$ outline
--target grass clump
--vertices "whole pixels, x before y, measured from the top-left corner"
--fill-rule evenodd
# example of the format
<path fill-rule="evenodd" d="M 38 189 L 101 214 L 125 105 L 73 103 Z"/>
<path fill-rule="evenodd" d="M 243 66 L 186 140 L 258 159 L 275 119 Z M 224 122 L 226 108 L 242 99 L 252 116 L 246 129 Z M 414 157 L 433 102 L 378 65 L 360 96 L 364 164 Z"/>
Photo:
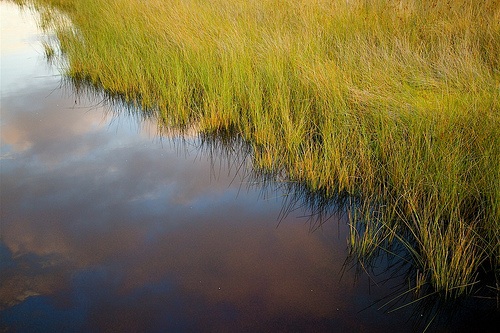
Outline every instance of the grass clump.
<path fill-rule="evenodd" d="M 342 192 L 357 198 L 350 245 L 358 255 L 373 255 L 375 248 L 386 247 L 395 239 L 406 244 L 421 272 L 436 290 L 455 295 L 465 292 L 476 282 L 481 269 L 492 270 L 499 281 L 500 244 L 500 0 L 452 0 L 448 1 L 414 0 L 387 1 L 281 0 L 236 1 L 220 0 L 133 1 L 127 0 L 38 0 L 29 2 L 52 19 L 67 63 L 66 75 L 86 81 L 143 108 L 156 110 L 163 125 L 180 127 L 195 124 L 205 133 L 232 129 L 253 145 L 255 167 L 287 174 L 290 179 L 307 184 L 308 188 L 332 196 Z M 57 19 L 62 12 L 69 21 Z"/>

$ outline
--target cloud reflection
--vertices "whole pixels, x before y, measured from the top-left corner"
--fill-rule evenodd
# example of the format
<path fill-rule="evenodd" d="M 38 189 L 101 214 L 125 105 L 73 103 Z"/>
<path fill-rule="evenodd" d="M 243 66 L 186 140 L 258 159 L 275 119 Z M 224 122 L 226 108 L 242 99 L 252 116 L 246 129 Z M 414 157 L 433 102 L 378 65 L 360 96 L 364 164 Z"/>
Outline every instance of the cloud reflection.
<path fill-rule="evenodd" d="M 214 162 L 195 149 L 196 141 L 173 145 L 140 135 L 134 123 L 116 126 L 103 116 L 103 109 L 74 107 L 74 99 L 55 93 L 46 96 L 46 89 L 34 88 L 22 98 L 10 97 L 3 99 L 2 153 L 7 149 L 14 158 L 2 160 L 2 241 L 13 265 L 4 270 L 0 295 L 3 306 L 8 308 L 35 295 L 51 295 L 59 306 L 83 306 L 78 299 L 85 296 L 90 323 L 118 328 L 125 316 L 138 325 L 145 325 L 156 317 L 169 313 L 174 323 L 193 322 L 185 315 L 192 312 L 199 318 L 217 318 L 228 315 L 237 327 L 251 326 L 257 314 L 266 322 L 285 314 L 292 317 L 323 318 L 332 315 L 332 300 L 339 298 L 343 291 L 332 282 L 338 279 L 331 262 L 342 262 L 329 243 L 310 233 L 306 225 L 293 221 L 285 228 L 275 228 L 280 205 L 277 201 L 261 201 L 257 190 L 242 191 L 222 162 L 216 179 L 212 178 Z M 214 328 L 225 321 L 213 320 Z"/>

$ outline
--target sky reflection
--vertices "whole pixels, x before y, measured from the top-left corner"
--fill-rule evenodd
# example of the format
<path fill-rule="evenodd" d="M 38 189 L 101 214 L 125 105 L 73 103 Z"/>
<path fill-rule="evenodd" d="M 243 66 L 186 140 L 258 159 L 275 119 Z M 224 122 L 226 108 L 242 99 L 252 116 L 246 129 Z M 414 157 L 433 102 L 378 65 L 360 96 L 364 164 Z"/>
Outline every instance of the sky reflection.
<path fill-rule="evenodd" d="M 29 311 L 29 307 L 50 309 L 41 316 L 51 322 L 54 311 L 62 317 L 85 313 L 85 324 L 98 325 L 90 328 L 99 331 L 124 325 L 128 327 L 163 326 L 166 313 L 175 324 L 195 325 L 212 323 L 217 330 L 232 322 L 237 327 L 254 327 L 282 316 L 319 320 L 332 315 L 332 305 L 346 287 L 333 283 L 339 279 L 333 262 L 343 262 L 345 254 L 334 247 L 326 238 L 336 229 L 311 234 L 305 221 L 291 218 L 277 228 L 280 200 L 261 200 L 258 190 L 247 188 L 226 169 L 213 171 L 214 162 L 196 149 L 196 141 L 162 143 L 103 120 L 102 111 L 71 107 L 74 101 L 56 93 L 46 96 L 43 88 L 32 87 L 21 101 L 17 96 L 3 99 L 2 157 L 8 154 L 2 161 L 2 250 L 8 264 L 2 272 L 2 304 L 11 311 Z M 35 295 L 51 296 L 42 300 L 29 299 L 14 307 L 26 297 Z M 256 314 L 260 314 L 258 322 L 254 322 Z"/>
<path fill-rule="evenodd" d="M 85 313 L 85 324 L 98 325 L 90 328 L 98 331 L 120 327 L 164 326 L 167 314 L 175 324 L 195 325 L 212 323 L 217 330 L 226 327 L 228 321 L 241 328 L 264 324 L 282 316 L 316 321 L 330 317 L 334 307 L 341 307 L 344 285 L 336 284 L 338 271 L 331 263 L 344 261 L 345 253 L 334 248 L 327 238 L 336 229 L 311 234 L 305 221 L 291 218 L 276 229 L 280 200 L 260 200 L 258 190 L 248 189 L 225 168 L 213 172 L 213 161 L 196 149 L 196 140 L 185 142 L 158 142 L 103 119 L 102 110 L 71 107 L 74 101 L 57 93 L 46 96 L 46 89 L 33 86 L 21 101 L 17 96 L 2 99 L 2 156 L 8 155 L 2 161 L 2 253 L 8 264 L 2 271 L 2 305 L 10 311 L 29 311 L 30 307 L 49 309 L 41 316 L 51 323 L 54 310 L 60 316 L 74 319 L 73 315 Z M 42 294 L 43 301 L 23 298 Z"/>

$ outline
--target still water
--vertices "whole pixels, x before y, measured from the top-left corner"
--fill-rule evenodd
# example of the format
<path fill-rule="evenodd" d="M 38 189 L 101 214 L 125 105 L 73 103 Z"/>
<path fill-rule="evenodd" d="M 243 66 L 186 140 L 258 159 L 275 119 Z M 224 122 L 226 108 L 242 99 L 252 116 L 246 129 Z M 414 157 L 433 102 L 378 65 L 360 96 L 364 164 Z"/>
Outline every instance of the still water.
<path fill-rule="evenodd" d="M 263 183 L 252 173 L 249 158 L 237 152 L 242 146 L 228 147 L 204 143 L 199 135 L 158 134 L 154 120 L 143 119 L 119 106 L 106 104 L 96 95 L 76 94 L 70 86 L 64 85 L 57 65 L 49 65 L 45 59 L 41 41 L 49 38 L 37 30 L 33 14 L 1 1 L 1 213 L 0 236 L 0 331 L 33 332 L 145 332 L 410 332 L 424 330 L 426 323 L 419 307 L 414 304 L 392 312 L 396 306 L 383 306 L 406 280 L 396 272 L 369 276 L 345 265 L 348 254 L 346 220 L 340 215 L 333 215 L 320 227 L 307 217 L 311 212 L 301 202 L 300 195 L 277 183 Z M 441 332 L 467 330 L 495 324 L 495 312 L 470 315 L 473 309 L 465 309 L 466 316 L 430 328 Z"/>

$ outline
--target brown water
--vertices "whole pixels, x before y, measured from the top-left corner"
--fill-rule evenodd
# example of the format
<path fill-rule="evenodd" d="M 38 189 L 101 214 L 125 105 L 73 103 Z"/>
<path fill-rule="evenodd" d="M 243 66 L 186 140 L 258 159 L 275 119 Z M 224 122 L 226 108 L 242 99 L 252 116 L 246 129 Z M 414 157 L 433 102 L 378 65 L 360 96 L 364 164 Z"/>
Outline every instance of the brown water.
<path fill-rule="evenodd" d="M 38 33 L 31 13 L 20 13 L 15 5 L 1 2 L 1 196 L 0 253 L 0 331 L 33 332 L 117 332 L 289 332 L 407 332 L 424 330 L 428 314 L 417 303 L 389 313 L 395 306 L 382 306 L 387 300 L 375 302 L 401 290 L 405 283 L 404 272 L 379 270 L 380 275 L 356 274 L 355 269 L 343 267 L 347 257 L 347 221 L 334 214 L 320 228 L 305 216 L 311 214 L 300 191 L 279 183 L 265 182 L 252 172 L 248 157 L 237 153 L 241 146 L 229 147 L 204 143 L 198 135 L 158 135 L 155 124 L 127 112 L 124 107 L 106 105 L 99 96 L 75 94 L 71 87 L 62 87 L 57 66 L 49 66 L 44 59 L 41 40 L 48 37 Z M 438 331 L 458 331 L 498 324 L 498 311 L 476 313 L 468 308 L 453 322 L 430 326 Z M 224 151 L 236 151 L 228 156 Z M 382 259 L 381 268 L 388 264 Z"/>

